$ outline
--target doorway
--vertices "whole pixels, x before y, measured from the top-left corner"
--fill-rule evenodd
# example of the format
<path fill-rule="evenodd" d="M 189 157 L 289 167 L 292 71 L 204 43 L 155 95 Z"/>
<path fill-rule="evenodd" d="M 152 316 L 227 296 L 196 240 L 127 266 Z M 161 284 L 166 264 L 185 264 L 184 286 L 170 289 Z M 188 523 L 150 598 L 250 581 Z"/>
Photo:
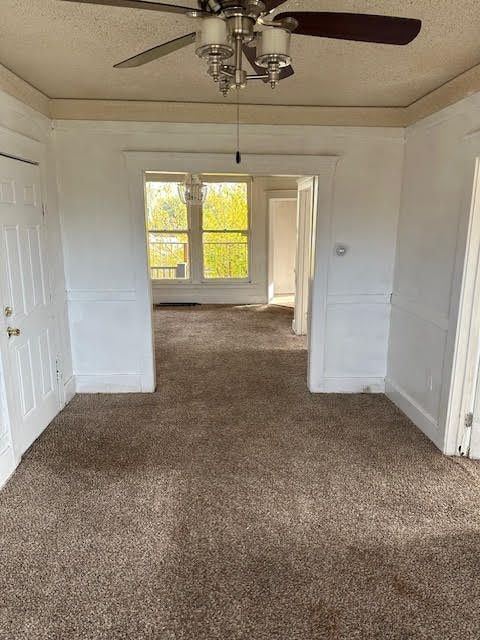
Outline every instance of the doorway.
<path fill-rule="evenodd" d="M 233 154 L 147 151 L 126 151 L 125 156 L 129 178 L 132 224 L 134 229 L 135 297 L 136 302 L 135 315 L 138 339 L 139 387 L 143 392 L 153 392 L 156 387 L 156 376 L 152 310 L 154 301 L 148 257 L 146 237 L 145 196 L 145 176 L 147 172 L 161 173 L 250 175 L 255 179 L 264 175 L 284 176 L 313 175 L 315 184 L 313 202 L 314 219 L 313 242 L 318 248 L 312 255 L 309 263 L 310 271 L 308 281 L 311 288 L 308 341 L 308 363 L 307 382 L 309 390 L 318 391 L 324 374 L 325 320 L 327 293 L 326 268 L 331 239 L 331 224 L 333 185 L 338 156 L 334 155 L 309 156 L 268 154 L 246 154 L 242 156 L 242 170 L 240 174 Z M 267 258 L 259 256 L 253 246 L 252 253 L 252 270 L 259 269 L 267 270 Z M 267 282 L 261 297 L 264 303 L 267 299 Z M 253 283 L 260 289 L 264 286 L 253 279 Z M 263 233 L 267 233 L 266 220 Z M 181 288 L 186 291 L 188 286 Z"/>
<path fill-rule="evenodd" d="M 293 190 L 269 195 L 269 269 L 268 300 L 270 304 L 293 308 L 295 303 L 295 267 L 297 248 L 297 194 Z"/>
<path fill-rule="evenodd" d="M 0 233 L 3 250 L 0 255 L 0 290 L 3 321 L 1 327 L 0 346 L 5 393 L 11 435 L 16 455 L 21 456 L 30 446 L 60 410 L 60 399 L 56 368 L 56 340 L 55 323 L 48 274 L 46 233 L 42 195 L 40 168 L 38 164 L 0 156 Z"/>

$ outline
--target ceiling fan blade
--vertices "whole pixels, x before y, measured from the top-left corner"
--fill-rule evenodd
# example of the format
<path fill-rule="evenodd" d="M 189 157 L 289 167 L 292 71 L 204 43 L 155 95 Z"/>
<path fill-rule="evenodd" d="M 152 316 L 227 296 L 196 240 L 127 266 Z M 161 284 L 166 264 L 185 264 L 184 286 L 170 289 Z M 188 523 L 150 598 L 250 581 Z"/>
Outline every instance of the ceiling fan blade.
<path fill-rule="evenodd" d="M 293 11 L 276 15 L 274 19 L 293 18 L 298 21 L 298 26 L 293 32 L 294 34 L 386 44 L 403 45 L 410 43 L 418 34 L 421 28 L 421 21 L 416 19 L 366 14 L 326 12 L 299 12 Z"/>
<path fill-rule="evenodd" d="M 294 70 L 291 65 L 290 65 L 280 69 L 280 80 L 283 80 L 295 74 Z"/>
<path fill-rule="evenodd" d="M 252 47 L 247 45 L 243 45 L 243 51 L 245 56 L 256 74 L 261 75 L 266 74 L 266 69 L 257 65 L 255 61 L 256 61 L 256 47 Z M 291 66 L 287 66 L 280 69 L 280 80 L 287 78 L 293 75 L 294 71 Z M 268 77 L 263 80 L 266 84 L 268 81 Z"/>
<path fill-rule="evenodd" d="M 196 38 L 196 33 L 193 32 L 170 41 L 154 47 L 114 65 L 115 68 L 129 68 L 138 67 L 174 52 L 194 42 Z"/>
<path fill-rule="evenodd" d="M 208 16 L 212 14 L 204 12 L 199 9 L 168 4 L 164 4 L 148 0 L 62 0 L 68 2 L 74 2 L 84 4 L 92 4 L 117 7 L 151 10 L 163 12 L 187 15 L 191 15 L 195 17 L 200 16 Z"/>

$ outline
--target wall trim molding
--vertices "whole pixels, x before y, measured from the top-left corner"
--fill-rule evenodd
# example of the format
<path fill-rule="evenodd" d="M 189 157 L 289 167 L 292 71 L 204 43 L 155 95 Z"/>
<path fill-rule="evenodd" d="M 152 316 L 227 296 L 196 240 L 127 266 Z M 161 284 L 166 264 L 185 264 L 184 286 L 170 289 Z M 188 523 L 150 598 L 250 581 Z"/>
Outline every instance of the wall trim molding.
<path fill-rule="evenodd" d="M 480 91 L 480 63 L 455 77 L 413 102 L 405 108 L 405 117 L 407 126 L 413 124 L 456 104 Z"/>
<path fill-rule="evenodd" d="M 135 301 L 136 297 L 136 293 L 135 290 L 123 290 L 118 289 L 104 290 L 91 290 L 67 289 L 67 300 L 70 302 L 112 302 Z"/>
<path fill-rule="evenodd" d="M 64 384 L 64 400 L 65 406 L 72 400 L 76 393 L 76 382 L 75 377 L 73 374 Z"/>
<path fill-rule="evenodd" d="M 414 316 L 430 324 L 432 324 L 446 333 L 449 328 L 449 316 L 436 311 L 425 305 L 409 297 L 393 293 L 391 301 L 392 307 Z"/>
<path fill-rule="evenodd" d="M 378 293 L 374 292 L 356 293 L 344 292 L 346 293 L 330 293 L 327 298 L 327 302 L 328 306 L 350 304 L 376 304 L 389 305 L 390 303 L 391 293 Z"/>
<path fill-rule="evenodd" d="M 165 135 L 165 146 L 168 147 L 168 140 L 179 135 L 195 136 L 196 146 L 204 146 L 197 143 L 207 141 L 212 147 L 212 153 L 225 153 L 231 150 L 232 132 L 231 123 L 217 124 L 212 131 L 211 123 L 144 121 L 106 121 L 84 120 L 56 120 L 51 123 L 54 130 L 62 133 L 83 132 L 111 135 L 128 135 L 141 133 L 145 135 Z M 401 127 L 371 126 L 330 126 L 326 127 L 304 124 L 279 125 L 271 124 L 260 125 L 262 136 L 267 137 L 271 135 L 277 138 L 290 140 L 294 137 L 308 138 L 310 134 L 321 132 L 327 134 L 325 138 L 325 148 L 316 148 L 307 153 L 320 156 L 331 153 L 331 142 L 336 148 L 341 140 L 386 141 L 403 145 L 405 141 L 405 129 Z M 248 149 L 249 138 L 257 142 L 259 134 L 259 125 L 245 122 L 242 126 L 242 139 L 244 148 Z M 224 146 L 216 147 L 220 143 Z M 225 140 L 228 145 L 225 149 Z M 203 148 L 209 148 L 207 144 Z"/>
<path fill-rule="evenodd" d="M 154 304 L 162 303 L 166 304 L 168 303 L 189 302 L 203 304 L 267 304 L 267 293 L 265 287 L 261 285 L 252 284 L 244 286 L 227 286 L 219 285 L 215 288 L 211 286 L 195 285 L 187 285 L 183 284 L 177 285 L 152 285 L 152 295 Z"/>
<path fill-rule="evenodd" d="M 403 389 L 390 378 L 386 378 L 385 383 L 385 394 L 413 423 L 417 427 L 442 451 L 443 447 L 443 437 L 437 421 L 426 411 Z"/>
<path fill-rule="evenodd" d="M 77 393 L 140 393 L 144 391 L 142 387 L 142 376 L 138 373 L 119 374 L 115 373 L 104 373 L 100 374 L 75 374 L 75 385 Z"/>
<path fill-rule="evenodd" d="M 54 99 L 50 101 L 50 111 L 52 119 L 61 120 L 127 121 L 188 123 L 233 124 L 236 118 L 236 105 L 231 103 L 169 102 L 146 101 Z M 283 105 L 241 104 L 240 119 L 242 124 L 269 125 L 358 126 L 356 127 L 405 127 L 407 122 L 404 108 L 390 107 L 338 107 Z"/>
<path fill-rule="evenodd" d="M 4 66 L 0 64 L 0 90 L 8 94 L 34 110 L 49 118 L 51 117 L 50 106 L 51 102 L 48 96 L 34 87 Z"/>
<path fill-rule="evenodd" d="M 332 106 L 245 104 L 241 106 L 241 122 L 253 124 L 300 125 L 362 127 L 393 127 L 406 128 L 454 105 L 480 91 L 480 64 L 465 71 L 407 105 L 401 106 Z M 71 120 L 200 123 L 234 123 L 236 116 L 235 104 L 194 102 L 79 99 L 51 98 L 0 63 L 0 89 L 45 116 L 54 120 Z"/>
<path fill-rule="evenodd" d="M 349 394 L 364 393 L 385 393 L 385 378 L 379 377 L 359 376 L 361 377 L 324 377 L 315 381 L 315 383 L 310 385 L 309 389 L 311 393 L 345 393 Z"/>

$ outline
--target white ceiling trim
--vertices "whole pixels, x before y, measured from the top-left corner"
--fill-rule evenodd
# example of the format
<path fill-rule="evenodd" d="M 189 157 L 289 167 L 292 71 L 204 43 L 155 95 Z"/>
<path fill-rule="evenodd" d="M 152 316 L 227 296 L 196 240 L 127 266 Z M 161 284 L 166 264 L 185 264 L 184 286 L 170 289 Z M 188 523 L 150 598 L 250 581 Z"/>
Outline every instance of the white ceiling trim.
<path fill-rule="evenodd" d="M 241 122 L 250 124 L 372 127 L 406 127 L 442 110 L 475 93 L 480 92 L 480 65 L 477 65 L 429 93 L 406 107 L 342 107 L 262 105 L 250 104 L 241 105 Z M 201 123 L 230 124 L 236 120 L 236 105 L 224 103 L 204 103 L 106 100 L 52 99 L 0 64 L 0 90 L 16 98 L 31 108 L 52 119 L 62 120 Z"/>
<path fill-rule="evenodd" d="M 408 124 L 412 124 L 445 108 L 458 102 L 464 98 L 480 91 L 480 64 L 466 71 L 409 105 L 405 110 Z"/>
<path fill-rule="evenodd" d="M 236 104 L 226 104 L 170 102 L 110 101 L 84 100 L 55 100 L 50 102 L 51 118 L 58 120 L 133 121 L 232 124 L 236 118 Z M 404 108 L 352 107 L 320 107 L 241 104 L 240 117 L 242 123 L 268 125 L 306 125 L 400 127 L 405 125 Z"/>
<path fill-rule="evenodd" d="M 28 106 L 50 118 L 50 98 L 2 65 L 0 65 L 0 90 L 16 98 Z"/>

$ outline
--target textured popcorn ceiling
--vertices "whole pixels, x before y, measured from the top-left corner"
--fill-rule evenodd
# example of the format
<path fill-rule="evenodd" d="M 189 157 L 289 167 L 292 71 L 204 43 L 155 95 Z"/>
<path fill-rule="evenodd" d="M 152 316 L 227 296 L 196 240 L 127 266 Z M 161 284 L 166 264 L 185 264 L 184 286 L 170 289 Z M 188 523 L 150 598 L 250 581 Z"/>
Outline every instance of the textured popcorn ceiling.
<path fill-rule="evenodd" d="M 89 5 L 78 5 L 60 0 L 0 0 L 0 63 L 52 98 L 219 102 L 225 101 L 205 72 L 203 62 L 196 57 L 192 46 L 138 69 L 114 70 L 113 64 L 143 50 L 194 30 L 197 21 L 185 17 L 146 11 Z M 375 13 L 421 18 L 423 22 L 422 33 L 411 45 L 400 47 L 296 36 L 292 37 L 292 53 L 296 75 L 283 82 L 275 92 L 262 83 L 252 83 L 242 94 L 242 102 L 265 104 L 338 106 L 406 106 L 471 67 L 480 63 L 480 12 L 478 0 L 408 0 L 400 2 L 389 0 L 289 0 L 279 9 L 325 10 Z M 195 6 L 194 0 L 183 0 L 181 4 Z"/>

